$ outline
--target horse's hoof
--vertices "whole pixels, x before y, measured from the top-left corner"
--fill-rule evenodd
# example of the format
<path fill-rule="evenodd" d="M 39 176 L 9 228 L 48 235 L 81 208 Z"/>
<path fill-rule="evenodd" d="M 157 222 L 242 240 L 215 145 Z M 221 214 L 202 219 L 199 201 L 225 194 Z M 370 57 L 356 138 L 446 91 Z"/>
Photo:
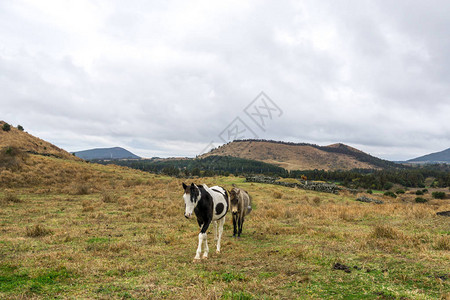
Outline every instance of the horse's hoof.
<path fill-rule="evenodd" d="M 220 250 L 216 250 L 216 254 L 220 254 Z"/>
<path fill-rule="evenodd" d="M 202 259 L 208 259 L 208 256 L 204 256 L 206 255 L 202 256 Z"/>
<path fill-rule="evenodd" d="M 192 262 L 195 263 L 199 263 L 201 261 L 200 258 L 194 258 Z"/>

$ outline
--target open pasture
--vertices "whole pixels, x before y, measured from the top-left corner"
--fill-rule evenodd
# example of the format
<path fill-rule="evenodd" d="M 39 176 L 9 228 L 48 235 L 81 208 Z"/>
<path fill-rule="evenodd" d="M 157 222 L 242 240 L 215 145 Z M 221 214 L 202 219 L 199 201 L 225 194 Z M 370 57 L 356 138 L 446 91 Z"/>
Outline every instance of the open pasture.
<path fill-rule="evenodd" d="M 416 203 L 405 195 L 396 199 L 380 196 L 386 203 L 381 205 L 354 201 L 356 196 L 344 192 L 339 195 L 320 193 L 277 186 L 244 182 L 244 178 L 232 177 L 200 178 L 189 180 L 158 176 L 119 167 L 94 165 L 73 161 L 66 162 L 76 174 L 62 174 L 58 169 L 24 168 L 29 176 L 40 170 L 42 178 L 30 182 L 16 174 L 15 182 L 22 182 L 20 186 L 5 182 L 0 193 L 0 299 L 56 298 L 83 299 L 89 298 L 106 299 L 293 299 L 342 298 L 387 299 L 448 299 L 450 295 L 450 220 L 436 215 L 436 211 L 450 210 L 449 200 L 432 200 L 423 204 Z M 216 254 L 211 225 L 207 240 L 211 249 L 209 259 L 192 263 L 198 241 L 198 227 L 195 219 L 185 220 L 182 181 L 224 186 L 230 190 L 233 183 L 249 192 L 253 199 L 253 211 L 247 218 L 241 238 L 232 238 L 233 230 L 231 215 L 227 215 L 220 255 Z M 40 161 L 57 161 L 53 158 L 32 157 L 36 167 Z"/>

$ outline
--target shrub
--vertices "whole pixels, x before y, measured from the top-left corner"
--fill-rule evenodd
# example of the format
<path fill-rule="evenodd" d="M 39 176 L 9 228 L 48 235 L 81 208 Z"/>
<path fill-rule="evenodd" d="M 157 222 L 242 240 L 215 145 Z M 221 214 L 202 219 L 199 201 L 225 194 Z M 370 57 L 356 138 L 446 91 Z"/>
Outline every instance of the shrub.
<path fill-rule="evenodd" d="M 369 189 L 369 190 L 366 191 L 366 193 L 371 194 L 373 194 L 373 191 Z"/>
<path fill-rule="evenodd" d="M 388 182 L 384 184 L 383 188 L 384 190 L 388 190 L 392 188 L 393 186 L 394 185 L 390 182 Z"/>
<path fill-rule="evenodd" d="M 316 196 L 316 197 L 313 198 L 313 203 L 317 206 L 319 206 L 321 203 L 321 199 L 320 198 Z"/>
<path fill-rule="evenodd" d="M 89 194 L 90 188 L 85 184 L 79 184 L 81 185 L 77 185 L 75 189 L 74 194 L 79 195 L 85 195 Z"/>
<path fill-rule="evenodd" d="M 418 190 L 414 193 L 417 195 L 424 195 L 424 194 L 423 190 Z"/>
<path fill-rule="evenodd" d="M 385 196 L 389 196 L 390 197 L 395 198 L 398 196 L 396 194 L 390 191 L 388 191 L 384 193 Z"/>
<path fill-rule="evenodd" d="M 436 241 L 435 248 L 437 250 L 450 250 L 450 236 L 442 236 Z"/>
<path fill-rule="evenodd" d="M 406 192 L 402 189 L 398 189 L 396 192 L 396 194 L 403 194 Z"/>
<path fill-rule="evenodd" d="M 24 130 L 23 126 L 19 125 L 18 124 L 18 128 L 17 126 L 18 130 L 23 131 L 24 131 Z"/>
<path fill-rule="evenodd" d="M 28 154 L 24 152 L 17 148 L 8 146 L 1 149 L 0 150 L 0 167 L 4 167 L 8 169 L 15 169 L 19 168 L 21 163 L 24 161 Z"/>
<path fill-rule="evenodd" d="M 415 200 L 416 203 L 424 203 L 428 202 L 428 200 L 424 198 L 420 197 L 416 197 Z"/>
<path fill-rule="evenodd" d="M 438 199 L 444 199 L 446 195 L 446 193 L 444 192 L 433 192 L 432 195 L 433 198 Z"/>
<path fill-rule="evenodd" d="M 11 130 L 11 126 L 7 123 L 4 123 L 2 127 L 2 130 L 6 132 L 10 131 Z"/>
<path fill-rule="evenodd" d="M 36 225 L 31 227 L 27 227 L 26 232 L 26 236 L 29 237 L 36 237 L 45 236 L 53 233 L 53 231 L 44 227 L 43 225 L 38 224 Z"/>
<path fill-rule="evenodd" d="M 116 194 L 108 192 L 104 192 L 102 195 L 102 201 L 106 203 L 113 203 L 117 202 L 118 196 Z"/>
<path fill-rule="evenodd" d="M 375 227 L 373 233 L 372 232 L 372 237 L 376 238 L 380 238 L 395 239 L 399 237 L 399 232 L 393 228 L 388 226 L 379 225 Z"/>
<path fill-rule="evenodd" d="M 424 193 L 428 193 L 428 189 L 423 189 L 422 192 Z"/>
<path fill-rule="evenodd" d="M 276 199 L 281 199 L 283 196 L 284 195 L 280 192 L 276 191 L 273 193 L 273 197 Z"/>
<path fill-rule="evenodd" d="M 9 193 L 5 195 L 3 199 L 5 202 L 9 202 L 18 203 L 22 201 L 15 195 L 15 194 Z"/>

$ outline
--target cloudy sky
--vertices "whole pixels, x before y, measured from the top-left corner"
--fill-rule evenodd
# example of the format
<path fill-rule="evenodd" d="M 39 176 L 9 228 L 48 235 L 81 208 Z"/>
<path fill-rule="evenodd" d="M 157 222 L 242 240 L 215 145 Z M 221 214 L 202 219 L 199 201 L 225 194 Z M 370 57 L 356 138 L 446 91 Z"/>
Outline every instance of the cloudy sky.
<path fill-rule="evenodd" d="M 401 160 L 450 148 L 450 1 L 315 1 L 101 1 L 14 1 L 0 0 L 0 119 L 15 125 L 20 124 L 30 133 L 72 152 L 97 147 L 123 146 L 141 156 L 195 156 L 211 145 L 218 145 L 234 137 L 259 138 L 312 143 L 323 145 L 342 142 L 384 159 Z"/>

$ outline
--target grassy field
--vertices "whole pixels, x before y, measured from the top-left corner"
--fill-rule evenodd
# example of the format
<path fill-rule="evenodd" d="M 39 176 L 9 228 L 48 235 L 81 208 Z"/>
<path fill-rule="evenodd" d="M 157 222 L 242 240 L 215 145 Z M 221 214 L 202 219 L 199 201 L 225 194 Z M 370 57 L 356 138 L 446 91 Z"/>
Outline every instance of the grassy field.
<path fill-rule="evenodd" d="M 200 178 L 186 182 L 218 184 L 228 188 L 234 183 L 248 191 L 254 199 L 254 210 L 247 218 L 241 239 L 232 238 L 231 218 L 227 215 L 221 254 L 215 254 L 213 235 L 209 233 L 210 259 L 192 263 L 198 241 L 198 227 L 194 219 L 184 219 L 181 179 L 158 176 L 118 167 L 95 165 L 46 157 L 31 156 L 19 170 L 2 170 L 0 178 L 0 299 L 55 298 L 68 299 L 194 299 L 312 299 L 323 298 L 348 299 L 450 299 L 450 219 L 434 215 L 436 211 L 450 210 L 449 200 L 432 200 L 424 204 L 414 203 L 415 195 L 406 193 L 396 199 L 375 195 L 386 202 L 381 205 L 355 202 L 356 195 L 347 194 L 333 195 L 277 186 L 243 182 L 244 178 L 232 177 Z"/>

